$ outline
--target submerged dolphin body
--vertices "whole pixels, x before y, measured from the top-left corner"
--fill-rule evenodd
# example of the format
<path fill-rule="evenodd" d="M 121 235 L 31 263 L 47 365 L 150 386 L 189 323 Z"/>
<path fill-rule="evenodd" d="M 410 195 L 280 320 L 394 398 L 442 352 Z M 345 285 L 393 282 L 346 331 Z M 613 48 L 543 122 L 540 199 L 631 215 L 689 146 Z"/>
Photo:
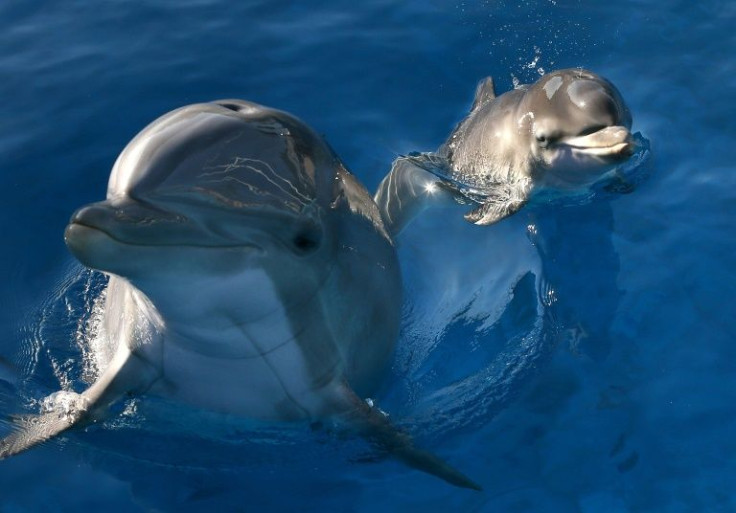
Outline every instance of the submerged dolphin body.
<path fill-rule="evenodd" d="M 362 400 L 375 390 L 397 340 L 401 301 L 401 279 L 395 250 L 374 201 L 322 139 L 299 120 L 289 114 L 244 101 L 232 100 L 186 106 L 159 118 L 137 135 L 119 156 L 110 176 L 106 200 L 83 207 L 73 215 L 64 235 L 69 249 L 85 265 L 109 274 L 104 310 L 104 331 L 118 349 L 96 382 L 81 394 L 68 394 L 62 408 L 17 420 L 16 430 L 0 442 L 0 459 L 18 453 L 73 426 L 90 422 L 105 414 L 106 407 L 126 394 L 147 392 L 168 397 L 202 408 L 251 418 L 276 421 L 333 419 L 340 420 L 410 465 L 460 486 L 478 488 L 473 482 L 431 454 L 414 447 L 409 437 L 392 428 L 385 414 Z"/>
<path fill-rule="evenodd" d="M 594 73 L 580 69 L 568 69 L 549 73 L 533 84 L 522 86 L 496 97 L 491 77 L 479 83 L 470 113 L 455 129 L 437 152 L 412 155 L 395 160 L 391 171 L 379 186 L 375 198 L 390 232 L 395 235 L 423 209 L 438 203 L 457 202 L 476 205 L 465 217 L 468 221 L 480 225 L 492 224 L 514 213 L 538 194 L 551 191 L 563 195 L 587 190 L 631 156 L 636 144 L 630 133 L 632 120 L 629 110 L 614 85 Z"/>

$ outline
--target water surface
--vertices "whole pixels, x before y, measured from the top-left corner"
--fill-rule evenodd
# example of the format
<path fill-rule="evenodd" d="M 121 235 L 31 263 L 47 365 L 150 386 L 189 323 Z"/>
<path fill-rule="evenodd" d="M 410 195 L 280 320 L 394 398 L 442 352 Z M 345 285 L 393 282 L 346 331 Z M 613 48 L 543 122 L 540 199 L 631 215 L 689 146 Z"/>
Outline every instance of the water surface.
<path fill-rule="evenodd" d="M 4 415 L 34 407 L 48 392 L 84 386 L 83 345 L 86 323 L 100 281 L 73 262 L 62 243 L 64 225 L 77 206 L 103 198 L 108 173 L 119 151 L 143 126 L 168 110 L 190 103 L 228 97 L 243 98 L 291 111 L 322 132 L 354 173 L 373 190 L 398 154 L 435 149 L 468 110 L 477 80 L 492 74 L 500 92 L 557 68 L 584 66 L 615 82 L 634 113 L 634 127 L 652 141 L 651 175 L 631 194 L 599 197 L 588 203 L 530 209 L 487 231 L 429 215 L 399 242 L 407 292 L 402 333 L 391 376 L 377 401 L 419 440 L 485 486 L 482 494 L 457 489 L 377 455 L 359 440 L 340 441 L 328 433 L 281 430 L 261 431 L 258 440 L 248 427 L 147 400 L 128 404 L 117 418 L 0 463 L 0 511 L 77 511 L 86 508 L 126 511 L 342 511 L 675 512 L 736 510 L 736 345 L 733 226 L 736 203 L 736 93 L 736 6 L 720 1 L 659 3 L 654 1 L 594 2 L 555 0 L 512 2 L 323 2 L 319 6 L 273 1 L 227 3 L 222 1 L 59 3 L 20 0 L 0 5 L 0 96 L 0 224 L 3 233 L 0 356 L 12 364 L 0 366 L 0 410 Z"/>

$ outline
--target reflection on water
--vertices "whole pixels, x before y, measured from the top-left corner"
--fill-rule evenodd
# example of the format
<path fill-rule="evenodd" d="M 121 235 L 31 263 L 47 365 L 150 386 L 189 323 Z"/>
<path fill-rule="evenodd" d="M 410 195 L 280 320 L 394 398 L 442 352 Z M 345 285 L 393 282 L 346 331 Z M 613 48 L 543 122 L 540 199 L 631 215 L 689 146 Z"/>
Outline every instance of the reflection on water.
<path fill-rule="evenodd" d="M 524 381 L 554 345 L 557 333 L 553 312 L 553 290 L 546 278 L 540 255 L 528 236 L 527 215 L 516 215 L 490 227 L 479 227 L 465 222 L 461 206 L 428 210 L 399 236 L 398 244 L 405 284 L 406 295 L 402 335 L 394 367 L 395 383 L 387 398 L 387 410 L 395 412 L 423 436 L 450 435 L 456 430 L 481 425 L 489 421 L 514 395 Z"/>

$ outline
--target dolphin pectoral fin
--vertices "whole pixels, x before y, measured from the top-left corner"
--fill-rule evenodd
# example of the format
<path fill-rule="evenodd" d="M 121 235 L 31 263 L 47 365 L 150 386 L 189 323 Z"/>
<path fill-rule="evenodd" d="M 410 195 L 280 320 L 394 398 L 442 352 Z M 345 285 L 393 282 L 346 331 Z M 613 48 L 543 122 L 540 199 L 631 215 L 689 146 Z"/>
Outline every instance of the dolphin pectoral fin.
<path fill-rule="evenodd" d="M 44 442 L 77 424 L 87 418 L 89 404 L 82 394 L 66 393 L 64 408 L 37 415 L 18 415 L 11 418 L 13 426 L 12 432 L 0 441 L 0 460 L 12 456 Z"/>
<path fill-rule="evenodd" d="M 81 394 L 62 391 L 49 396 L 53 405 L 48 410 L 37 415 L 20 415 L 12 418 L 12 426 L 10 434 L 0 440 L 0 460 L 12 456 L 44 442 L 73 427 L 84 425 L 99 418 L 108 406 L 127 393 L 147 388 L 154 380 L 151 366 L 125 348 L 120 349 L 107 368 L 93 385 Z"/>
<path fill-rule="evenodd" d="M 409 435 L 399 430 L 391 424 L 387 415 L 372 405 L 360 399 L 355 393 L 348 389 L 345 395 L 351 404 L 350 409 L 343 415 L 343 419 L 362 436 L 378 447 L 386 451 L 410 467 L 438 477 L 451 484 L 459 487 L 482 491 L 482 487 L 441 459 L 428 451 L 417 448 Z"/>
<path fill-rule="evenodd" d="M 485 203 L 465 214 L 464 218 L 469 222 L 477 225 L 484 226 L 495 223 L 519 211 L 527 202 L 526 200 L 511 200 L 503 202 L 491 202 Z"/>
<path fill-rule="evenodd" d="M 420 152 L 414 152 L 400 157 L 394 161 L 394 165 L 400 162 L 406 162 L 414 165 L 440 178 L 447 179 L 452 175 L 452 170 L 451 165 L 447 158 L 436 153 L 430 152 L 418 153 Z"/>

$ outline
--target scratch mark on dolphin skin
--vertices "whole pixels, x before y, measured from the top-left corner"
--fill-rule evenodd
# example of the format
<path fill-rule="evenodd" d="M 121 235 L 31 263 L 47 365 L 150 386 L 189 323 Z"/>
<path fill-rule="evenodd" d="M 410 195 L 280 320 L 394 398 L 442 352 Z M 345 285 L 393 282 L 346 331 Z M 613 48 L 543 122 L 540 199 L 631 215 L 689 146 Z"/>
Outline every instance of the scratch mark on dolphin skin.
<path fill-rule="evenodd" d="M 247 332 L 245 326 L 251 322 L 247 321 L 235 325 L 239 330 L 250 341 L 253 346 L 255 354 L 242 356 L 228 356 L 228 360 L 234 361 L 237 360 L 253 360 L 264 357 L 283 348 L 306 332 L 310 325 L 306 325 L 291 335 L 290 337 L 267 350 L 262 349 L 255 341 L 254 337 Z M 176 334 L 179 339 L 190 341 L 193 347 L 199 345 L 199 341 L 195 338 L 185 335 L 180 331 L 169 327 L 169 331 Z M 212 357 L 209 355 L 205 354 L 205 356 Z"/>
<path fill-rule="evenodd" d="M 201 173 L 198 177 L 203 177 L 227 174 L 235 170 L 246 168 L 261 176 L 285 193 L 304 204 L 311 199 L 308 196 L 300 192 L 291 181 L 281 176 L 273 169 L 271 165 L 261 160 L 236 156 L 231 163 L 211 167 L 205 169 L 221 169 L 214 171 Z M 247 164 L 252 163 L 259 164 L 264 167 L 260 169 L 252 165 Z M 269 171 L 273 178 L 264 173 L 264 169 Z M 272 178 L 278 179 L 282 183 L 280 184 Z"/>
<path fill-rule="evenodd" d="M 269 191 L 265 191 L 233 176 L 226 176 L 220 181 L 225 182 L 235 182 L 244 187 L 253 194 L 257 196 L 265 197 L 269 196 L 279 201 L 292 208 L 295 212 L 299 212 L 300 208 L 307 205 L 293 195 L 288 195 L 297 202 L 287 200 L 274 194 Z M 221 194 L 217 194 L 217 197 L 222 198 L 224 202 L 239 206 L 247 205 L 246 203 L 239 201 L 233 200 Z"/>
<path fill-rule="evenodd" d="M 246 335 L 253 345 L 257 352 L 263 355 L 262 360 L 266 366 L 270 369 L 273 376 L 278 382 L 281 387 L 284 394 L 294 405 L 297 409 L 302 411 L 304 418 L 310 419 L 312 418 L 308 409 L 299 403 L 291 394 L 287 388 L 280 375 L 276 371 L 276 369 L 266 356 L 268 352 L 263 350 L 254 339 L 246 333 Z"/>

